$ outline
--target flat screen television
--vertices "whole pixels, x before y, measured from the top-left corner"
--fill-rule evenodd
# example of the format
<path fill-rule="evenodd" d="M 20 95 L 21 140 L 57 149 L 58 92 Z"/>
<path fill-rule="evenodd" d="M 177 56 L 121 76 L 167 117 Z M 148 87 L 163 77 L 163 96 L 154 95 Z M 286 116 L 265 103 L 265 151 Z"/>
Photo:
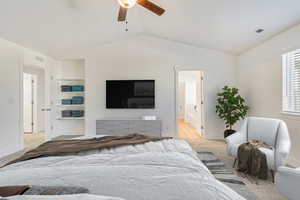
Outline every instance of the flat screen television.
<path fill-rule="evenodd" d="M 151 109 L 155 108 L 155 80 L 106 80 L 106 108 L 109 109 Z"/>

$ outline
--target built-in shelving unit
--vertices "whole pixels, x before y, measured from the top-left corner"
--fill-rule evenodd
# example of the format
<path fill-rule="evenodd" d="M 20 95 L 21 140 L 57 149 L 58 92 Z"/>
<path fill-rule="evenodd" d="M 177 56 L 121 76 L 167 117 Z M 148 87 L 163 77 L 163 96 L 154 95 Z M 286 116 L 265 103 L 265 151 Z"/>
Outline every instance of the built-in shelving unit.
<path fill-rule="evenodd" d="M 85 83 L 84 79 L 57 79 L 57 89 L 59 92 L 58 98 L 57 101 L 57 120 L 84 120 L 84 116 L 82 117 L 63 117 L 62 115 L 62 111 L 67 110 L 79 110 L 84 112 L 85 111 L 85 107 L 84 103 L 82 104 L 62 104 L 62 100 L 65 99 L 71 99 L 76 96 L 79 96 L 85 98 L 85 91 L 63 91 L 61 90 L 61 86 L 64 85 L 72 86 L 79 85 L 84 87 Z"/>
<path fill-rule="evenodd" d="M 56 137 L 62 135 L 84 135 L 85 131 L 85 90 L 81 91 L 79 87 L 73 88 L 68 88 L 68 86 L 85 86 L 85 61 L 82 59 L 73 59 L 69 60 L 64 60 L 59 63 L 52 70 L 51 83 L 50 87 L 51 105 L 50 118 L 51 116 L 51 131 L 52 137 Z M 83 97 L 83 101 L 79 98 L 72 99 L 73 96 Z M 62 92 L 62 85 L 66 86 Z M 63 116 L 61 111 L 66 111 Z M 84 111 L 82 116 L 80 111 Z M 65 99 L 64 103 L 61 99 Z"/>

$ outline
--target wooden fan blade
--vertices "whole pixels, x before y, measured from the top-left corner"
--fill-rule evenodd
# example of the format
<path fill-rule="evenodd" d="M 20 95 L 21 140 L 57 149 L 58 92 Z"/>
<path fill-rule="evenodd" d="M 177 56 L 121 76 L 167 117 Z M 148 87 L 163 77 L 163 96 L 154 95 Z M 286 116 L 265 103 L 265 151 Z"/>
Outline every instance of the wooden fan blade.
<path fill-rule="evenodd" d="M 118 21 L 121 22 L 126 20 L 127 12 L 128 9 L 121 6 L 120 6 L 118 18 Z"/>
<path fill-rule="evenodd" d="M 137 3 L 147 9 L 151 11 L 160 16 L 166 11 L 162 8 L 153 3 L 148 0 L 138 0 Z"/>

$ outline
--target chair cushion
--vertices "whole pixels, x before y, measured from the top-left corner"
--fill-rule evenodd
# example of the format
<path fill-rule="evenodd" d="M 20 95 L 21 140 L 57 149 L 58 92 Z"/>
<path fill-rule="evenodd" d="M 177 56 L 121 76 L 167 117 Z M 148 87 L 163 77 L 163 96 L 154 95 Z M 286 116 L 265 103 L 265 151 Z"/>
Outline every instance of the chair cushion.
<path fill-rule="evenodd" d="M 275 147 L 276 145 L 277 134 L 280 123 L 280 120 L 265 118 L 249 117 L 247 123 L 248 121 L 247 130 L 248 140 L 257 140 L 262 141 L 269 145 L 270 146 Z"/>
<path fill-rule="evenodd" d="M 265 154 L 267 159 L 267 163 L 269 170 L 275 170 L 275 166 L 274 155 L 274 150 L 268 149 L 269 148 L 260 147 L 259 150 Z"/>

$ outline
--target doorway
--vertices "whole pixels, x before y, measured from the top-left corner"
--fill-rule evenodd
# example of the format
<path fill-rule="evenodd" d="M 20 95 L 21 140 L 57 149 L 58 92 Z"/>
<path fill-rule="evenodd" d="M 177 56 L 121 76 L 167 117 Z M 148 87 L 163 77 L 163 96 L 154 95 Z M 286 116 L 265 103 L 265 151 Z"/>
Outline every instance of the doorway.
<path fill-rule="evenodd" d="M 28 66 L 24 66 L 23 69 L 23 115 L 24 143 L 25 147 L 30 149 L 35 147 L 41 144 L 45 141 L 45 114 L 43 111 L 45 104 L 45 76 L 44 69 L 36 67 Z"/>
<path fill-rule="evenodd" d="M 177 100 L 176 102 L 177 118 L 176 120 L 177 124 L 178 136 L 183 139 L 190 140 L 199 140 L 203 138 L 204 132 L 203 116 L 204 108 L 203 86 L 204 74 L 202 71 L 178 71 L 177 81 L 176 96 Z"/>

